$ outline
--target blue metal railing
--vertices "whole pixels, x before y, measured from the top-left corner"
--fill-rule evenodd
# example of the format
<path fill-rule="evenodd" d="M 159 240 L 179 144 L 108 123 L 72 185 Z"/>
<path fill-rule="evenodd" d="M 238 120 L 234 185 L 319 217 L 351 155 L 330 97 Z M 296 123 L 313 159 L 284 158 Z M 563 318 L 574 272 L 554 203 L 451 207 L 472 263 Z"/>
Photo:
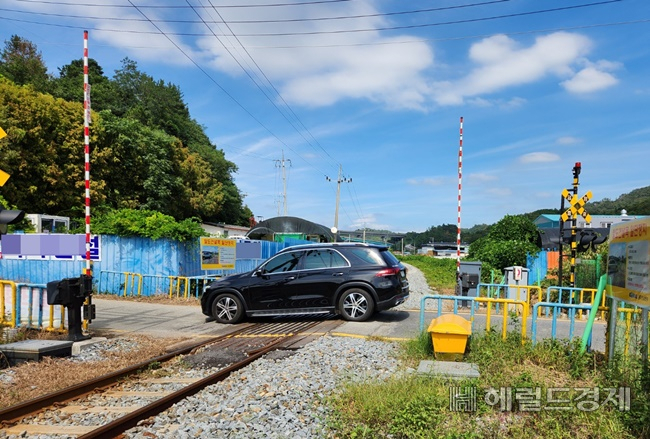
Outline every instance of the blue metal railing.
<path fill-rule="evenodd" d="M 553 308 L 551 331 L 551 339 L 557 339 L 557 317 L 561 314 L 560 309 L 567 309 L 567 314 L 570 324 L 568 338 L 569 340 L 573 338 L 576 311 L 592 310 L 592 304 L 572 304 L 549 302 L 539 302 L 533 305 L 532 319 L 531 338 L 533 343 L 536 343 L 537 321 L 540 307 Z M 591 338 L 588 343 L 591 347 Z"/>

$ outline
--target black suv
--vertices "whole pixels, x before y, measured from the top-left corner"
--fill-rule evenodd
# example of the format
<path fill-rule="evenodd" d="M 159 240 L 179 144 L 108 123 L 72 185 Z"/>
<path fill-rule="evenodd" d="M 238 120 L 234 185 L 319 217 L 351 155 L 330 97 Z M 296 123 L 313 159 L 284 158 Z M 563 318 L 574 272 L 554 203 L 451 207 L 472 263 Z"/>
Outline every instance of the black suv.
<path fill-rule="evenodd" d="M 347 320 L 356 321 L 365 321 L 375 312 L 388 309 L 404 302 L 409 297 L 409 285 L 406 275 L 406 269 L 392 253 L 384 246 L 356 243 L 327 243 L 299 245 L 286 248 L 270 258 L 253 271 L 230 275 L 215 281 L 206 287 L 201 299 L 202 312 L 221 323 L 239 323 L 245 316 L 265 316 L 337 313 Z"/>

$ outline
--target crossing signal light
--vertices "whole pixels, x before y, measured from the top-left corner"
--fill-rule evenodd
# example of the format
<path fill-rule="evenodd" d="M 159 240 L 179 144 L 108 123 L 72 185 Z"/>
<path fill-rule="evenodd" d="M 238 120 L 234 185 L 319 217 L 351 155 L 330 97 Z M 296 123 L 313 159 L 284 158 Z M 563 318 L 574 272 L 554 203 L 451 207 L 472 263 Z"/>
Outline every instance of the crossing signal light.
<path fill-rule="evenodd" d="M 601 229 L 581 229 L 577 231 L 576 242 L 576 247 L 578 252 L 582 252 L 586 251 L 590 249 L 596 250 L 597 246 L 604 243 L 608 238 L 608 234 L 609 230 L 606 228 L 604 233 Z"/>
<path fill-rule="evenodd" d="M 25 212 L 21 210 L 6 210 L 2 204 L 0 204 L 0 234 L 4 234 L 7 233 L 7 226 L 10 224 L 14 224 L 19 222 L 25 217 Z"/>

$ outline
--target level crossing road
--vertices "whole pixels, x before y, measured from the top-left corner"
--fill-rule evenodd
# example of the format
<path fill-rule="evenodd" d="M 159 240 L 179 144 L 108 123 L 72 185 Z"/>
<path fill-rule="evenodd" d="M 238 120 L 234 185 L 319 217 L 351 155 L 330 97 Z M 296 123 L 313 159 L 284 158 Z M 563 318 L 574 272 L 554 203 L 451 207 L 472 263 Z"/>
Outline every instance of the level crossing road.
<path fill-rule="evenodd" d="M 99 299 L 93 296 L 93 302 L 96 307 L 96 319 L 91 322 L 88 328 L 90 335 L 94 333 L 139 334 L 162 337 L 212 337 L 226 334 L 241 326 L 256 320 L 252 319 L 238 325 L 226 325 L 215 322 L 203 315 L 199 305 L 182 305 L 139 302 L 129 300 Z M 368 322 L 347 322 L 337 317 L 330 318 L 341 322 L 335 327 L 329 324 L 326 331 L 332 335 L 356 337 L 378 337 L 400 340 L 418 337 L 420 331 L 421 315 L 419 310 L 387 310 L 373 316 Z M 593 328 L 593 350 L 605 351 L 605 321 L 597 319 Z M 553 323 L 551 317 L 538 317 L 536 335 L 537 341 L 551 337 Z M 570 331 L 570 321 L 565 317 L 559 317 L 556 322 L 556 338 L 568 338 Z M 472 330 L 473 334 L 486 329 L 486 314 L 475 313 Z M 573 331 L 573 337 L 581 337 L 586 323 L 586 316 L 581 320 L 576 320 Z M 502 316 L 492 314 L 490 326 L 500 333 L 502 329 Z M 437 310 L 424 312 L 423 327 L 427 329 L 433 319 L 437 317 Z M 509 318 L 508 331 L 521 330 L 521 318 L 516 324 Z M 526 334 L 530 338 L 533 320 L 529 316 L 526 323 Z M 471 314 L 465 309 L 461 309 L 459 315 L 469 320 Z"/>

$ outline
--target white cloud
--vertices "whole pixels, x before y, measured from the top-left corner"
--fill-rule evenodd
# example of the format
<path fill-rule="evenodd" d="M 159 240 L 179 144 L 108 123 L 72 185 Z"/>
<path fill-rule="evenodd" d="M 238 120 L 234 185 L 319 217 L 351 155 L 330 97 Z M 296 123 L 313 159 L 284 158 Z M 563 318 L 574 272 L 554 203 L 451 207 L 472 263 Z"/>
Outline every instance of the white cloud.
<path fill-rule="evenodd" d="M 350 223 L 349 228 L 353 230 L 357 230 L 367 228 L 367 229 L 384 230 L 390 230 L 392 226 L 380 222 L 380 221 L 375 214 L 368 214 L 363 217 L 354 220 Z"/>
<path fill-rule="evenodd" d="M 538 37 L 529 46 L 505 35 L 495 35 L 476 42 L 468 49 L 467 58 L 447 77 L 433 77 L 448 68 L 436 60 L 430 44 L 407 34 L 386 36 L 380 31 L 371 31 L 396 24 L 371 1 L 313 3 L 303 8 L 203 8 L 172 10 L 145 8 L 154 0 L 142 3 L 147 19 L 134 10 L 89 7 L 84 10 L 88 15 L 127 18 L 140 21 L 94 20 L 96 29 L 120 29 L 124 32 L 97 32 L 96 39 L 128 52 L 139 60 L 156 60 L 163 64 L 194 65 L 246 79 L 251 88 L 258 86 L 266 91 L 271 99 L 278 99 L 268 80 L 288 104 L 309 107 L 324 107 L 348 100 L 366 100 L 391 109 L 427 110 L 430 105 L 460 105 L 466 102 L 479 107 L 518 108 L 526 101 L 521 97 L 490 99 L 488 95 L 555 76 L 562 80 L 561 86 L 571 93 L 588 93 L 610 87 L 618 82 L 611 72 L 619 65 L 603 60 L 593 63 L 585 58 L 593 46 L 590 39 L 577 33 L 557 32 Z M 23 8 L 74 14 L 77 5 L 39 5 L 22 4 Z M 317 18 L 355 16 L 355 20 L 309 20 Z M 240 0 L 237 5 L 256 4 L 256 0 Z M 159 34 L 152 21 L 169 37 Z M 368 28 L 365 32 L 341 32 Z M 459 79 L 458 71 L 469 73 Z M 282 33 L 297 33 L 301 35 L 276 35 Z M 244 68 L 252 79 L 245 78 Z M 192 59 L 179 52 L 178 47 Z"/>
<path fill-rule="evenodd" d="M 570 77 L 561 84 L 569 91 L 578 93 L 598 90 L 613 85 L 615 78 L 605 71 L 616 68 L 617 64 L 606 61 L 591 64 L 584 57 L 592 48 L 591 40 L 579 34 L 564 32 L 557 32 L 539 37 L 528 47 L 523 47 L 510 37 L 503 35 L 492 36 L 472 45 L 469 51 L 469 59 L 476 65 L 469 74 L 457 81 L 439 81 L 432 86 L 434 101 L 440 105 L 460 105 L 467 99 L 501 91 L 511 87 L 534 83 L 548 76 Z M 578 63 L 587 64 L 587 67 L 575 74 L 574 67 Z M 523 101 L 516 98 L 511 101 L 512 106 L 522 105 Z M 472 100 L 473 104 L 486 105 L 484 99 Z"/>
<path fill-rule="evenodd" d="M 618 79 L 612 74 L 608 72 L 619 68 L 619 64 L 606 61 L 602 61 L 595 63 L 587 63 L 587 66 L 582 69 L 571 78 L 560 83 L 568 92 L 578 94 L 589 93 L 605 89 L 613 86 L 618 83 Z"/>
<path fill-rule="evenodd" d="M 523 155 L 519 157 L 519 162 L 524 164 L 537 163 L 545 163 L 559 161 L 560 159 L 559 155 L 553 153 L 545 152 L 534 152 Z"/>

